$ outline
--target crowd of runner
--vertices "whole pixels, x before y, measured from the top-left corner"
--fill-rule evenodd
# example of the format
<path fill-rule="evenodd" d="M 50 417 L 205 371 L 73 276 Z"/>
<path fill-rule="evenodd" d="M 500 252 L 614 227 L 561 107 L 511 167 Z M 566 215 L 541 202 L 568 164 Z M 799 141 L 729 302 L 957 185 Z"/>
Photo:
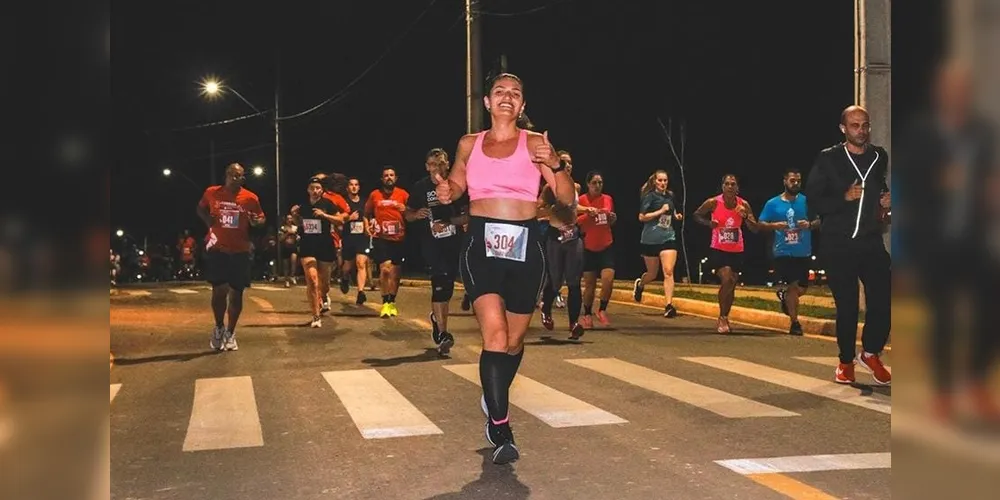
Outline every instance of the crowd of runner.
<path fill-rule="evenodd" d="M 574 182 L 572 154 L 556 148 L 545 133 L 532 132 L 524 114 L 524 85 L 518 76 L 503 73 L 490 81 L 484 103 L 492 121 L 489 129 L 460 138 L 453 158 L 442 148 L 431 149 L 425 156 L 427 175 L 405 190 L 397 186 L 397 171 L 387 166 L 381 173 L 381 185 L 364 196 L 359 179 L 318 173 L 299 186 L 301 199 L 283 219 L 278 240 L 293 269 L 300 262 L 304 273 L 311 327 L 321 328 L 323 315 L 330 310 L 329 286 L 334 279 L 346 295 L 355 283 L 357 305 L 364 304 L 371 274 L 381 295 L 380 318 L 398 316 L 397 297 L 406 238 L 417 238 L 430 277 L 431 299 L 429 314 L 432 343 L 444 355 L 456 344 L 449 330 L 449 307 L 458 279 L 463 285 L 462 310 L 473 310 L 483 335 L 480 364 L 486 437 L 494 448 L 493 462 L 507 463 L 519 458 L 509 420 L 509 389 L 521 363 L 525 334 L 537 307 L 545 329 L 555 329 L 552 307 L 566 304 L 569 339 L 579 339 L 596 323 L 610 325 L 609 305 L 615 269 L 613 228 L 619 219 L 614 199 L 604 191 L 604 175 L 597 170 L 585 173 L 583 186 Z M 711 267 L 719 279 L 717 332 L 732 333 L 729 317 L 745 249 L 744 230 L 774 233 L 773 248 L 781 308 L 790 318 L 790 335 L 804 334 L 798 317 L 800 300 L 808 284 L 813 231 L 821 230 L 828 279 L 837 306 L 837 333 L 840 361 L 833 378 L 837 383 L 854 384 L 856 365 L 870 372 L 876 385 L 890 385 L 892 376 L 879 359 L 888 339 L 890 324 L 890 260 L 881 239 L 891 200 L 886 182 L 888 158 L 884 148 L 870 144 L 869 114 L 859 106 L 845 108 L 840 125 L 845 141 L 820 152 L 804 183 L 802 171 L 790 168 L 783 175 L 784 190 L 766 202 L 758 217 L 739 191 L 739 181 L 733 173 L 721 176 L 720 192 L 706 199 L 691 215 L 692 220 L 711 228 Z M 242 291 L 250 285 L 249 227 L 263 225 L 266 217 L 255 194 L 244 188 L 245 174 L 239 163 L 227 166 L 225 185 L 207 188 L 197 210 L 209 230 L 205 240 L 205 277 L 213 287 L 212 302 L 215 324 L 209 345 L 216 350 L 237 350 L 236 328 L 242 306 Z M 674 271 L 678 256 L 678 223 L 682 218 L 666 171 L 656 170 L 639 189 L 640 207 L 636 217 L 643 227 L 638 237 L 645 271 L 633 284 L 633 300 L 641 303 L 645 287 L 662 276 L 665 318 L 674 318 Z M 855 347 L 859 305 L 858 280 L 865 284 L 867 307 L 861 353 Z"/>

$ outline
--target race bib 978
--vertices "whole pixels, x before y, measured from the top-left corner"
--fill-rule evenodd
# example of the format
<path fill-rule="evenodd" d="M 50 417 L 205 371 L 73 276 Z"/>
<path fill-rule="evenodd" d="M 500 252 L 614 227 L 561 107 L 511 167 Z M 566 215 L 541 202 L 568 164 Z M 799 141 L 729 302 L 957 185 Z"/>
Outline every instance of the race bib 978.
<path fill-rule="evenodd" d="M 528 231 L 526 227 L 511 224 L 495 223 L 486 222 L 485 227 L 485 245 L 487 257 L 497 258 L 521 262 L 525 262 L 528 237 Z"/>

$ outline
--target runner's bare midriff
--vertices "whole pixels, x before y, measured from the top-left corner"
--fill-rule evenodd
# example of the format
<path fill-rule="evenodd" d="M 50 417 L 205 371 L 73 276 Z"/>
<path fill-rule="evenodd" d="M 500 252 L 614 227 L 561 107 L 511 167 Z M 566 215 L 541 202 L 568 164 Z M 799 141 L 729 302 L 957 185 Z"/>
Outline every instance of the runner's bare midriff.
<path fill-rule="evenodd" d="M 483 199 L 475 200 L 470 203 L 470 215 L 501 220 L 516 221 L 521 221 L 535 219 L 537 214 L 537 205 L 535 202 L 498 198 L 487 198 Z"/>

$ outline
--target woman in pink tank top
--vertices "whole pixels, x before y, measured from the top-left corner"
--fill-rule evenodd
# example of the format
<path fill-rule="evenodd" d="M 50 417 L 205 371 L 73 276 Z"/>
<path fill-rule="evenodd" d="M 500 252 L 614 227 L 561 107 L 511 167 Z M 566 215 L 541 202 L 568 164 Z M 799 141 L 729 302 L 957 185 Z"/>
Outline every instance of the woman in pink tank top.
<path fill-rule="evenodd" d="M 547 136 L 518 127 L 524 108 L 523 85 L 517 75 L 501 74 L 492 79 L 483 102 L 490 114 L 492 128 L 479 133 L 466 135 L 459 142 L 454 164 L 447 179 L 435 175 L 437 199 L 442 203 L 451 203 L 468 191 L 470 201 L 468 230 L 460 251 L 459 265 L 463 283 L 472 302 L 484 342 L 479 364 L 483 395 L 481 406 L 487 418 L 485 435 L 494 449 L 491 460 L 498 464 L 510 463 L 520 458 L 509 423 L 509 389 L 522 359 L 524 338 L 541 291 L 546 265 L 537 222 L 539 185 L 542 178 L 552 187 L 561 204 L 570 205 L 576 200 L 574 183 Z"/>
<path fill-rule="evenodd" d="M 694 214 L 694 220 L 712 229 L 709 262 L 711 267 L 720 280 L 719 306 L 720 312 L 717 329 L 718 333 L 730 333 L 728 315 L 733 304 L 736 284 L 743 266 L 744 237 L 742 228 L 745 223 L 752 232 L 757 232 L 759 227 L 748 202 L 738 196 L 739 187 L 736 175 L 728 174 L 723 177 L 722 193 L 705 201 Z"/>

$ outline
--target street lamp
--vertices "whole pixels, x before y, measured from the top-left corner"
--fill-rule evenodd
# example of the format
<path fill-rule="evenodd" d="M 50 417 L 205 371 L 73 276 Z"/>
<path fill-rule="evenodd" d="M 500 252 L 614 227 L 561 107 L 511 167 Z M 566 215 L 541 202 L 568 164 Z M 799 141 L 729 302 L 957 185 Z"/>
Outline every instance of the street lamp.
<path fill-rule="evenodd" d="M 118 229 L 115 234 L 116 234 L 116 236 L 120 238 L 124 236 L 125 232 L 121 229 Z"/>
<path fill-rule="evenodd" d="M 172 172 L 170 168 L 164 168 L 162 172 L 165 177 L 169 177 L 170 176 Z"/>
<path fill-rule="evenodd" d="M 252 173 L 255 177 L 259 177 L 263 176 L 265 171 L 263 167 L 258 165 L 259 166 L 254 166 L 252 169 Z"/>
<path fill-rule="evenodd" d="M 703 284 L 703 265 L 709 260 L 706 256 L 705 258 L 704 258 L 700 260 L 698 270 L 699 268 L 699 284 Z"/>

